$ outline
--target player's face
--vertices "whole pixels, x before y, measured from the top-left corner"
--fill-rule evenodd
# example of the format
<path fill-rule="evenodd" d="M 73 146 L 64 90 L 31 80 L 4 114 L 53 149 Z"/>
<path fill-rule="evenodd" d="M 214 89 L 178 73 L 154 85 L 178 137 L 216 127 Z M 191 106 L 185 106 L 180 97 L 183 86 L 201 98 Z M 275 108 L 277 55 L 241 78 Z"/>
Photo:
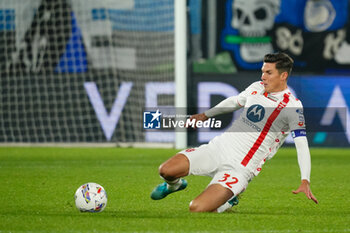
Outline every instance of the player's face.
<path fill-rule="evenodd" d="M 262 69 L 262 74 L 261 78 L 263 82 L 265 90 L 265 91 L 269 93 L 282 91 L 287 88 L 287 82 L 286 82 L 288 74 L 285 72 L 279 73 L 275 66 L 275 63 L 263 63 Z"/>

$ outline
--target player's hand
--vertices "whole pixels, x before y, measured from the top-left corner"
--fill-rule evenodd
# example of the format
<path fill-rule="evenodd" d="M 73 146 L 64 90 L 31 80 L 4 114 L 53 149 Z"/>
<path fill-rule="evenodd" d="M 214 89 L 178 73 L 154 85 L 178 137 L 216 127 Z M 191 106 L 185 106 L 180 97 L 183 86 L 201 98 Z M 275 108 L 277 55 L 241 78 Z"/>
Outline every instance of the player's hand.
<path fill-rule="evenodd" d="M 297 194 L 301 192 L 305 193 L 306 197 L 311 200 L 312 200 L 317 204 L 318 204 L 318 200 L 316 198 L 312 193 L 311 191 L 309 182 L 306 180 L 302 180 L 302 182 L 298 189 L 296 190 L 292 190 L 293 194 Z"/>
<path fill-rule="evenodd" d="M 199 121 L 203 121 L 203 122 L 209 119 L 204 113 L 199 113 L 201 114 L 196 114 L 191 116 L 190 119 L 191 122 L 194 118 L 195 122 Z"/>

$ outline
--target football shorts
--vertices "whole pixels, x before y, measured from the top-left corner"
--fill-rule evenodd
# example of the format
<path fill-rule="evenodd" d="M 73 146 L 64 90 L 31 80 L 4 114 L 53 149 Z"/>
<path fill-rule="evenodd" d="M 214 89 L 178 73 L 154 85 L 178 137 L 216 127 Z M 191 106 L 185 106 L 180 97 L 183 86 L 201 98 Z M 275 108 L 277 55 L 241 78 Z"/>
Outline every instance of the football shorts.
<path fill-rule="evenodd" d="M 235 195 L 237 195 L 245 190 L 251 177 L 250 175 L 246 174 L 238 168 L 234 168 L 234 164 L 228 164 L 224 156 L 220 156 L 220 151 L 213 143 L 209 143 L 196 148 L 191 148 L 184 150 L 178 153 L 184 154 L 188 158 L 189 162 L 189 175 L 193 175 L 206 176 L 213 177 L 209 185 L 214 184 L 219 184 L 226 188 L 230 189 Z"/>

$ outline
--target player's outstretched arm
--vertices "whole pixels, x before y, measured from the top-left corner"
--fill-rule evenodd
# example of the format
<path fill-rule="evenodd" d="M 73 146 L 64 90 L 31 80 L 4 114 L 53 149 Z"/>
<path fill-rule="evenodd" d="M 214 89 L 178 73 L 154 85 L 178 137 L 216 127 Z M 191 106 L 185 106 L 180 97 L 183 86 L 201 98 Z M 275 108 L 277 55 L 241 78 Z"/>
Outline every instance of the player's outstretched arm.
<path fill-rule="evenodd" d="M 294 131 L 294 140 L 297 152 L 299 165 L 301 174 L 301 184 L 298 189 L 293 191 L 294 195 L 295 194 L 302 192 L 307 196 L 307 198 L 312 200 L 317 204 L 318 204 L 318 200 L 316 198 L 312 193 L 310 188 L 310 184 L 311 162 L 310 153 L 306 136 L 299 136 L 302 135 L 306 135 L 306 133 L 301 134 L 300 131 L 298 134 L 298 131 Z M 300 130 L 303 131 L 305 130 Z"/>
<path fill-rule="evenodd" d="M 199 113 L 201 114 L 196 114 L 191 116 L 190 119 L 190 120 L 194 120 L 193 119 L 197 122 L 198 121 L 205 121 L 209 119 L 204 113 Z"/>
<path fill-rule="evenodd" d="M 210 118 L 206 116 L 205 113 L 198 113 L 200 114 L 195 114 L 190 117 L 190 119 L 191 123 L 194 119 L 195 121 L 196 122 L 201 121 L 203 122 L 209 119 Z M 197 123 L 193 124 L 196 125 L 196 124 Z M 197 126 L 193 127 L 196 128 L 196 127 Z"/>
<path fill-rule="evenodd" d="M 232 96 L 222 101 L 218 104 L 212 108 L 204 112 L 205 116 L 209 117 L 210 118 L 219 115 L 232 112 L 243 107 L 243 105 L 240 105 L 238 101 L 239 97 L 240 96 Z"/>
<path fill-rule="evenodd" d="M 297 190 L 292 190 L 293 194 L 297 194 L 301 192 L 305 193 L 306 197 L 311 200 L 312 200 L 317 204 L 318 204 L 318 200 L 316 198 L 312 193 L 310 186 L 310 184 L 308 180 L 302 180 L 301 184 Z"/>

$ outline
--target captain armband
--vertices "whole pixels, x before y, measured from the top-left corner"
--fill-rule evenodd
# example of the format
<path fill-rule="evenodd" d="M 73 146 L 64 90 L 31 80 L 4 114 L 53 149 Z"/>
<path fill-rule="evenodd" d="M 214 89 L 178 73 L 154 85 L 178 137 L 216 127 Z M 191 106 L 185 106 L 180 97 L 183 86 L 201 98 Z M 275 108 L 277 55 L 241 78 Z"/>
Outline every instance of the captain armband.
<path fill-rule="evenodd" d="M 306 136 L 306 130 L 304 129 L 296 129 L 298 130 L 294 130 L 290 133 L 292 133 L 292 137 L 294 138 L 302 136 Z"/>

